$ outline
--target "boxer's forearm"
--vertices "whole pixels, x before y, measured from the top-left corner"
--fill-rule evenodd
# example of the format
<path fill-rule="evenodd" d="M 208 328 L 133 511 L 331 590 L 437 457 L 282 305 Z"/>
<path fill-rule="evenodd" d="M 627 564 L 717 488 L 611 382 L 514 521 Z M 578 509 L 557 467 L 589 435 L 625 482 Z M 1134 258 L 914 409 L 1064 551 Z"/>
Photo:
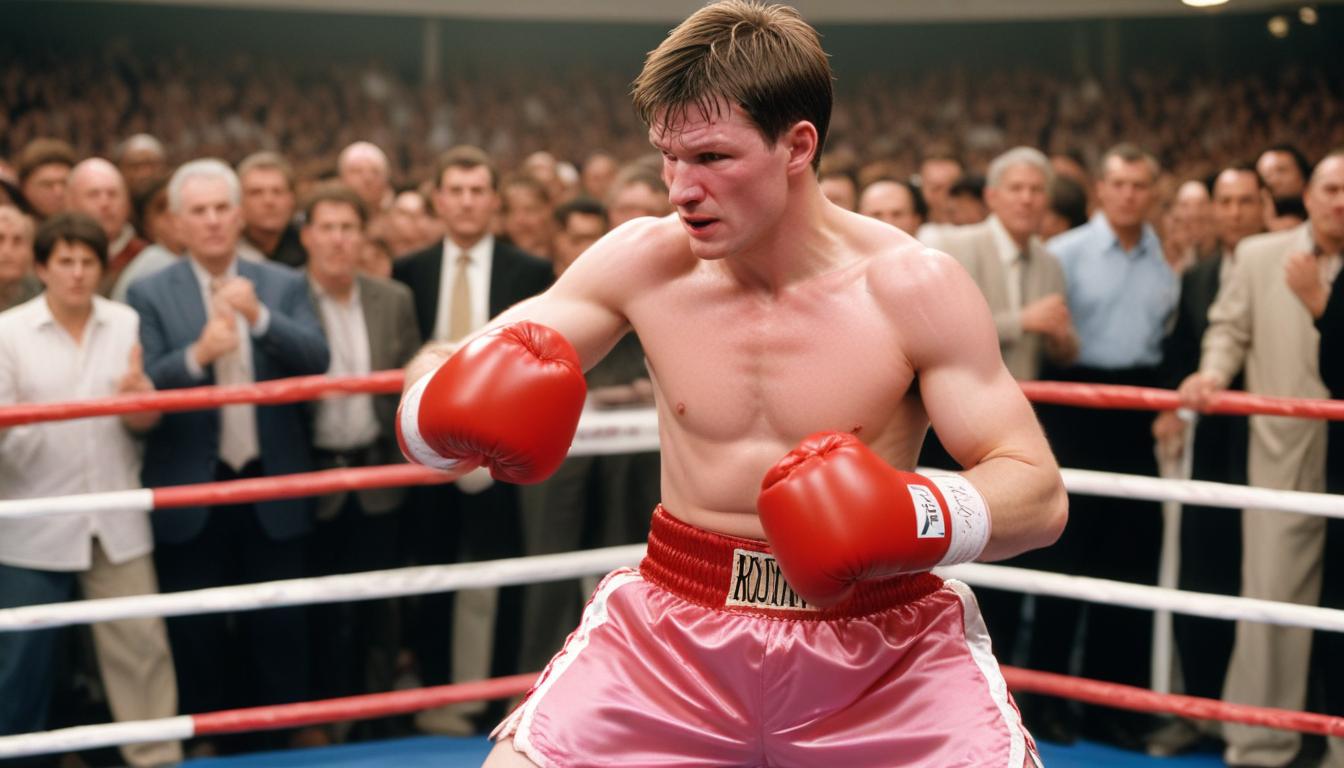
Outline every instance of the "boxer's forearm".
<path fill-rule="evenodd" d="M 988 458 L 963 474 L 981 492 L 989 509 L 991 524 L 990 540 L 979 559 L 983 561 L 1003 560 L 1029 550 L 1048 546 L 1057 540 L 1067 521 L 1068 499 L 1058 467 L 1048 454 L 1043 457 L 1006 455 Z"/>

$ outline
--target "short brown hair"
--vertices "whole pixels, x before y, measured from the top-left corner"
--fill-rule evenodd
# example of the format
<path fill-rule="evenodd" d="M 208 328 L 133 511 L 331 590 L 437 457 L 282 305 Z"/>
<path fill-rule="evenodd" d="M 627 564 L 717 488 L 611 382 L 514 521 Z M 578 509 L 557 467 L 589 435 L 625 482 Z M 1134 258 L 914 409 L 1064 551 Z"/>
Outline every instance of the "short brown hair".
<path fill-rule="evenodd" d="M 1105 178 L 1106 165 L 1110 158 L 1114 157 L 1126 164 L 1131 164 L 1139 162 L 1143 162 L 1148 165 L 1153 181 L 1156 181 L 1161 172 L 1161 164 L 1154 155 L 1142 148 L 1132 143 L 1121 143 L 1112 147 L 1105 152 L 1101 159 L 1097 174 L 1097 178 Z"/>
<path fill-rule="evenodd" d="M 48 138 L 37 138 L 25 145 L 15 159 L 15 171 L 21 185 L 34 172 L 39 168 L 46 165 L 57 164 L 73 167 L 76 162 L 75 152 L 69 144 L 58 139 Z"/>
<path fill-rule="evenodd" d="M 36 263 L 46 265 L 51 254 L 59 242 L 64 242 L 68 244 L 78 243 L 89 247 L 97 257 L 101 266 L 105 268 L 108 257 L 108 239 L 101 226 L 96 220 L 86 214 L 73 211 L 64 211 L 51 216 L 38 227 L 34 241 L 34 255 Z"/>
<path fill-rule="evenodd" d="M 283 156 L 276 152 L 270 151 L 259 151 L 249 155 L 238 164 L 236 171 L 241 181 L 241 177 L 253 170 L 262 169 L 278 170 L 284 177 L 290 192 L 294 191 L 296 179 L 293 167 Z"/>
<path fill-rule="evenodd" d="M 657 48 L 648 54 L 643 70 L 633 83 L 633 102 L 641 118 L 650 125 L 661 119 L 665 128 L 676 119 L 665 112 L 695 109 L 706 118 L 721 111 L 724 101 L 741 106 L 769 143 L 776 142 L 790 126 L 803 119 L 811 122 L 818 132 L 818 145 L 811 165 L 818 167 L 833 105 L 832 72 L 817 33 L 793 8 L 750 0 L 723 0 L 700 9 L 675 28 Z"/>
<path fill-rule="evenodd" d="M 306 226 L 312 223 L 313 214 L 318 204 L 325 203 L 345 204 L 351 206 L 358 216 L 362 227 L 368 224 L 368 212 L 362 199 L 350 187 L 339 183 L 330 182 L 319 185 L 305 200 L 302 205 L 303 224 Z"/>
<path fill-rule="evenodd" d="M 444 173 L 451 168 L 470 170 L 479 167 L 485 167 L 489 171 L 492 190 L 499 192 L 499 174 L 490 157 L 485 151 L 477 147 L 468 145 L 459 145 L 444 152 L 436 159 L 434 187 L 441 187 Z"/>

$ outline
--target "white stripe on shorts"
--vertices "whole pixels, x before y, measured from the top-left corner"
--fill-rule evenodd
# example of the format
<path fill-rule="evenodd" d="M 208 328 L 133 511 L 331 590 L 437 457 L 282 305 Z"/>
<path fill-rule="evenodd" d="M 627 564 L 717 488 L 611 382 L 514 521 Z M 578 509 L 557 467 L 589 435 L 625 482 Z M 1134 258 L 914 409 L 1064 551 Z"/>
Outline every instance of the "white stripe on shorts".
<path fill-rule="evenodd" d="M 963 604 L 964 633 L 968 649 L 987 683 L 990 695 L 998 708 L 1010 738 L 1010 749 L 1007 768 L 1023 768 L 1027 750 L 1023 727 L 1018 714 L 1011 702 L 1006 684 L 993 653 L 987 629 L 976 600 L 969 586 L 955 579 L 946 579 L 943 586 L 954 590 Z"/>
<path fill-rule="evenodd" d="M 545 768 L 549 763 L 545 756 L 537 751 L 530 738 L 533 718 L 540 703 L 556 681 L 572 664 L 589 643 L 592 633 L 608 620 L 608 601 L 616 590 L 627 584 L 644 581 L 638 570 L 623 567 L 608 574 L 598 586 L 584 611 L 578 627 L 562 649 L 551 661 L 543 672 L 536 688 L 523 704 L 494 730 L 492 738 L 512 735 L 514 748 L 541 768 Z"/>

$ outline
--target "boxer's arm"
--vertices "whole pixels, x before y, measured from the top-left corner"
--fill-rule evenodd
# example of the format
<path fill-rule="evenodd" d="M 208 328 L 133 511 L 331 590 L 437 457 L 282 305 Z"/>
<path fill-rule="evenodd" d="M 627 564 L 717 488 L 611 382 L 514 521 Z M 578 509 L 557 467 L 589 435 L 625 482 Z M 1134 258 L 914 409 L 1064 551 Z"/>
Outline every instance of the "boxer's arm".
<path fill-rule="evenodd" d="M 963 474 L 982 493 L 991 516 L 991 537 L 980 560 L 999 560 L 1055 542 L 1067 521 L 1067 497 L 1055 459 L 1032 409 L 1018 385 L 1003 365 L 994 323 L 984 299 L 969 276 L 950 258 L 930 251 L 914 278 L 917 301 L 900 310 L 902 338 L 918 378 L 919 390 L 932 425 L 948 452 L 967 469 Z"/>

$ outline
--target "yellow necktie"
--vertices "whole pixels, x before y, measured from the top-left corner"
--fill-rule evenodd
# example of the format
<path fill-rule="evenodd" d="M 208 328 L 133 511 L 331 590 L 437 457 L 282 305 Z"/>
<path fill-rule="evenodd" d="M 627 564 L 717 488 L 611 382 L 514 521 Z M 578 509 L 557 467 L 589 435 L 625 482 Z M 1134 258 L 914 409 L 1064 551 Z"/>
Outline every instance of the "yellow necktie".
<path fill-rule="evenodd" d="M 472 331 L 472 302 L 469 269 L 472 260 L 464 252 L 456 258 L 457 268 L 455 273 L 451 300 L 448 338 L 452 341 L 459 340 Z"/>

